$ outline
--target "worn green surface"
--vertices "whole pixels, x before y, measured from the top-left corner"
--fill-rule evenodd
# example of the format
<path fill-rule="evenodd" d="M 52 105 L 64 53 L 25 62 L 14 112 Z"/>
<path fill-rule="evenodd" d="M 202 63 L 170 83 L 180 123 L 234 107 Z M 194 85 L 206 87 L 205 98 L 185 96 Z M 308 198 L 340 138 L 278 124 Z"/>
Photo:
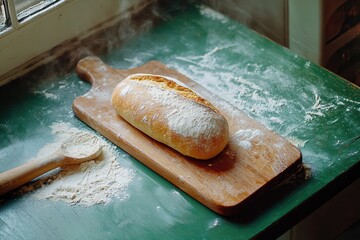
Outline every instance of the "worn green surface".
<path fill-rule="evenodd" d="M 270 226 L 279 224 L 288 228 L 287 222 L 292 216 L 296 219 L 295 210 L 306 212 L 303 203 L 319 194 L 329 184 L 336 182 L 342 187 L 340 180 L 351 167 L 360 164 L 360 89 L 251 31 L 238 23 L 212 12 L 205 8 L 192 7 L 176 14 L 170 19 L 139 38 L 100 58 L 113 67 L 127 69 L 143 64 L 151 60 L 158 60 L 191 78 L 228 101 L 274 131 L 290 140 L 301 149 L 304 163 L 312 169 L 312 177 L 303 183 L 281 188 L 262 198 L 247 211 L 236 217 L 224 218 L 209 210 L 118 148 L 118 160 L 122 166 L 135 170 L 136 175 L 128 189 L 129 197 L 125 200 L 114 200 L 106 205 L 97 205 L 89 207 L 69 206 L 62 202 L 39 200 L 28 194 L 5 200 L 0 205 L 0 239 L 247 239 L 269 230 Z M 35 156 L 45 144 L 54 140 L 50 127 L 55 122 L 68 122 L 78 128 L 89 129 L 73 115 L 71 105 L 74 98 L 85 93 L 90 89 L 90 85 L 81 81 L 73 72 L 63 75 L 51 75 L 52 69 L 48 69 L 48 74 L 31 77 L 0 88 L 0 171 L 14 167 Z"/>

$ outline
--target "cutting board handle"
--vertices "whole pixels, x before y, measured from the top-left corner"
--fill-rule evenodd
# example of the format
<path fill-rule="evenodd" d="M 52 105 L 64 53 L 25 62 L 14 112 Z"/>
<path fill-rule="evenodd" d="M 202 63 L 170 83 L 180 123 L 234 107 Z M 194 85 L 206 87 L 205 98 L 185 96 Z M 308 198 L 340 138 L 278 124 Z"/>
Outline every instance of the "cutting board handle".
<path fill-rule="evenodd" d="M 80 78 L 89 82 L 94 86 L 97 82 L 106 81 L 114 75 L 118 75 L 115 69 L 105 64 L 100 58 L 92 56 L 81 59 L 76 66 L 76 72 Z"/>

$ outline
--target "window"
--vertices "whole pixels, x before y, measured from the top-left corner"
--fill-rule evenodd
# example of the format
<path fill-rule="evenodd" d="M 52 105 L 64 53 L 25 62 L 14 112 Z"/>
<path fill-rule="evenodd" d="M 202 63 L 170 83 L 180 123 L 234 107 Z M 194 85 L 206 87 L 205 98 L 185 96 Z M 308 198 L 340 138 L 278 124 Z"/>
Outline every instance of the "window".
<path fill-rule="evenodd" d="M 22 21 L 26 18 L 50 6 L 56 2 L 59 0 L 44 0 L 46 1 L 38 0 L 26 0 L 28 1 L 20 0 L 14 0 L 16 14 L 18 21 Z"/>
<path fill-rule="evenodd" d="M 0 0 L 0 31 L 3 31 L 6 27 L 7 24 L 6 23 L 7 15 L 6 17 L 7 13 L 6 14 L 5 9 L 4 2 L 2 0 Z"/>
<path fill-rule="evenodd" d="M 61 0 L 0 0 L 0 31 L 4 30 L 10 26 L 17 26 L 18 23 L 23 21 L 35 15 L 55 3 Z"/>

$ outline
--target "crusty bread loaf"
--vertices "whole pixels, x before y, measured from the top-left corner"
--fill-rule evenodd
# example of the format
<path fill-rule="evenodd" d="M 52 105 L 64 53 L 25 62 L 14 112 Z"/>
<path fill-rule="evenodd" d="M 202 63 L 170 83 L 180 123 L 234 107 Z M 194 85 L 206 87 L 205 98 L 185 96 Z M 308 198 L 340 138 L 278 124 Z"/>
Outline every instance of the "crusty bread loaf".
<path fill-rule="evenodd" d="M 132 125 L 154 139 L 167 145 L 176 150 L 184 155 L 203 160 L 212 158 L 222 151 L 228 142 L 229 134 L 228 123 L 224 116 L 210 103 L 189 89 L 175 82 L 176 80 L 168 77 L 148 74 L 135 74 L 129 76 L 118 84 L 115 88 L 113 92 L 111 101 L 114 108 L 119 115 Z"/>

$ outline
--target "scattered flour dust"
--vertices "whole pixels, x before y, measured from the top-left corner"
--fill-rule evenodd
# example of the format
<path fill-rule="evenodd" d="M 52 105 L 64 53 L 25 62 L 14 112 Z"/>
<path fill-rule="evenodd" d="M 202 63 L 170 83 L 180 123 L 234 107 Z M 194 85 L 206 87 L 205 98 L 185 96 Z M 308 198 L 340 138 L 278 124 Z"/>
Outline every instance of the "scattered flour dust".
<path fill-rule="evenodd" d="M 19 190 L 22 193 L 32 191 L 34 196 L 39 199 L 45 199 L 57 201 L 63 201 L 69 204 L 77 204 L 85 206 L 90 206 L 96 204 L 106 204 L 110 202 L 112 198 L 124 199 L 128 196 L 127 191 L 127 187 L 133 178 L 134 174 L 132 170 L 121 167 L 117 160 L 116 148 L 108 143 L 103 138 L 98 138 L 98 142 L 102 147 L 102 153 L 98 158 L 93 161 L 88 161 L 76 166 L 66 167 L 57 174 L 53 174 L 49 177 L 45 177 L 30 185 L 24 187 Z M 60 147 L 62 142 L 74 134 L 84 132 L 66 123 L 62 122 L 58 122 L 51 125 L 52 132 L 56 137 L 57 142 L 46 145 L 39 151 L 38 156 L 43 156 L 51 153 Z"/>
<path fill-rule="evenodd" d="M 292 137 L 287 137 L 287 141 L 288 140 L 294 145 L 299 148 L 303 148 L 308 141 L 309 140 L 304 140 L 306 141 Z"/>
<path fill-rule="evenodd" d="M 324 112 L 328 111 L 328 110 L 336 108 L 337 106 L 333 104 L 321 104 L 322 100 L 319 95 L 315 92 L 314 91 L 315 98 L 315 102 L 311 109 L 307 111 L 306 112 L 305 118 L 305 122 L 309 122 L 309 121 L 313 120 L 314 116 L 318 116 L 321 117 L 325 116 Z"/>
<path fill-rule="evenodd" d="M 255 129 L 240 129 L 242 130 L 238 130 L 231 138 L 230 141 L 234 142 L 236 144 L 244 149 L 248 150 L 252 148 L 252 140 L 256 138 L 260 138 L 263 134 L 263 132 L 259 130 Z"/>
<path fill-rule="evenodd" d="M 200 13 L 204 16 L 214 20 L 218 20 L 222 22 L 222 23 L 226 23 L 227 21 L 227 17 L 226 17 L 222 14 L 221 13 L 216 11 L 209 7 L 204 5 L 201 5 L 200 8 Z"/>
<path fill-rule="evenodd" d="M 60 98 L 58 96 L 52 93 L 49 93 L 45 90 L 41 91 L 35 91 L 35 94 L 39 94 L 44 96 L 48 99 L 57 100 Z"/>

